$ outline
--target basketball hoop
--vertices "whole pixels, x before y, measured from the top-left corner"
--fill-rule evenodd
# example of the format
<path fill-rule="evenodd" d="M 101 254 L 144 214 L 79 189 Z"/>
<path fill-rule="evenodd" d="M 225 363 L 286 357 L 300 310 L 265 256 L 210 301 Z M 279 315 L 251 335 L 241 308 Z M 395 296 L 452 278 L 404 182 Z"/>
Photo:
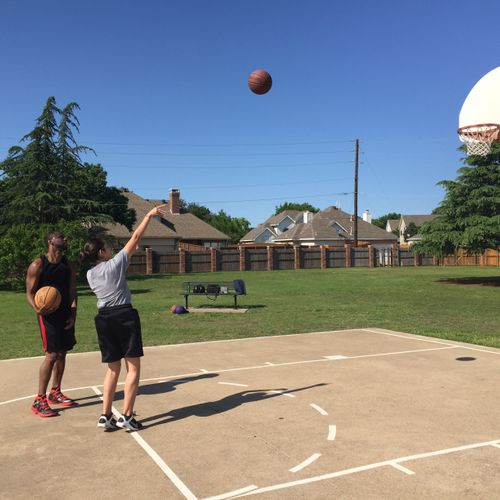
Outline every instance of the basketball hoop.
<path fill-rule="evenodd" d="M 467 148 L 467 154 L 472 155 L 485 156 L 491 153 L 491 144 L 500 139 L 500 125 L 488 123 L 490 124 L 484 124 L 465 126 L 458 129 L 458 133 L 461 141 L 465 143 Z"/>

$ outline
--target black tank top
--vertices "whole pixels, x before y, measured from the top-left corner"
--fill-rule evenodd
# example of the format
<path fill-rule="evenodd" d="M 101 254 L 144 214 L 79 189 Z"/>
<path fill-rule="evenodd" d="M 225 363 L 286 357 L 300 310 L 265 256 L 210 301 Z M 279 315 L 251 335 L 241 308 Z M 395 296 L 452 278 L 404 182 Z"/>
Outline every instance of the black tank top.
<path fill-rule="evenodd" d="M 48 285 L 53 286 L 58 289 L 61 295 L 61 304 L 60 309 L 69 310 L 71 305 L 70 296 L 71 269 L 67 260 L 64 255 L 59 263 L 53 263 L 49 262 L 46 256 L 42 254 L 41 258 L 42 264 L 42 270 L 39 279 L 38 288 Z"/>

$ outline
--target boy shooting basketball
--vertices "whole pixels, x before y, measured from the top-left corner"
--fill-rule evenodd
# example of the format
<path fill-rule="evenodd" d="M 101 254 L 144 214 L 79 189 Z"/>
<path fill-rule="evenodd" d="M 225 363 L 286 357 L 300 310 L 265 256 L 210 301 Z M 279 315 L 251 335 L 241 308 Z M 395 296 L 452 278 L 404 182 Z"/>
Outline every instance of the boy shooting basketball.
<path fill-rule="evenodd" d="M 87 273 L 88 283 L 97 297 L 98 314 L 94 319 L 103 363 L 107 363 L 107 369 L 103 385 L 103 407 L 102 414 L 98 420 L 97 426 L 107 431 L 114 430 L 117 426 L 133 432 L 142 428 L 142 424 L 135 420 L 133 411 L 140 378 L 140 359 L 143 355 L 143 349 L 140 319 L 137 310 L 132 307 L 130 291 L 127 284 L 126 275 L 130 260 L 137 250 L 140 241 L 151 219 L 156 216 L 164 216 L 164 205 L 151 209 L 145 216 L 121 251 L 114 255 L 111 248 L 100 238 L 90 239 L 85 245 L 82 256 L 94 265 Z M 122 359 L 124 359 L 127 372 L 124 391 L 123 413 L 116 422 L 112 414 L 112 406 L 121 369 Z"/>

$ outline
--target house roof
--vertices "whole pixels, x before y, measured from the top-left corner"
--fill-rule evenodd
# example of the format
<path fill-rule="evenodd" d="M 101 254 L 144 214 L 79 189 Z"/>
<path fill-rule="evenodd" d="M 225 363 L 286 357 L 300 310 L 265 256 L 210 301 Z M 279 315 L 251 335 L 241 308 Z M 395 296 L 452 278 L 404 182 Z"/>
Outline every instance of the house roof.
<path fill-rule="evenodd" d="M 390 232 L 399 228 L 400 219 L 388 219 L 387 222 L 390 228 Z M 386 226 L 387 228 L 387 225 Z"/>
<path fill-rule="evenodd" d="M 284 243 L 292 241 L 313 241 L 317 240 L 324 241 L 332 241 L 332 243 L 343 242 L 347 240 L 352 240 L 354 231 L 354 222 L 351 215 L 333 206 L 314 214 L 310 214 L 311 219 L 306 223 L 298 223 L 287 231 L 277 235 L 270 225 L 279 223 L 286 215 L 292 216 L 295 221 L 302 212 L 296 211 L 284 211 L 277 215 L 271 217 L 244 236 L 240 241 L 254 241 L 261 233 L 267 229 L 271 231 L 275 234 L 274 242 L 279 243 Z M 368 240 L 397 240 L 396 236 L 372 224 L 362 220 L 362 218 L 358 217 L 358 239 L 367 241 Z"/>
<path fill-rule="evenodd" d="M 261 224 L 254 228 L 250 231 L 244 236 L 242 237 L 240 241 L 253 241 L 255 240 L 266 230 L 272 233 L 272 235 L 277 236 L 277 234 L 272 228 L 267 226 L 268 225 Z"/>
<path fill-rule="evenodd" d="M 303 212 L 296 210 L 285 210 L 271 217 L 265 221 L 264 225 L 273 226 L 278 225 L 284 218 L 289 217 L 294 221 L 296 221 L 298 217 Z"/>
<path fill-rule="evenodd" d="M 431 215 L 403 215 L 401 216 L 401 220 L 403 220 L 405 225 L 407 226 L 411 223 L 413 223 L 417 226 L 419 227 L 426 222 L 428 222 L 432 220 L 437 216 L 435 215 L 429 214 Z"/>
<path fill-rule="evenodd" d="M 239 240 L 243 242 L 249 241 L 253 241 L 261 234 L 267 229 L 276 237 L 277 233 L 274 227 L 276 227 L 284 218 L 289 217 L 294 221 L 304 212 L 295 210 L 285 210 L 276 215 L 270 216 L 265 222 L 260 224 L 256 227 L 251 230 Z"/>
<path fill-rule="evenodd" d="M 334 206 L 330 206 L 324 210 L 314 214 L 310 222 L 297 224 L 295 227 L 280 235 L 274 240 L 277 242 L 283 242 L 291 240 L 329 240 L 339 242 L 339 241 L 352 240 L 354 231 L 354 221 L 351 215 L 339 209 Z M 362 220 L 362 218 L 358 217 L 358 239 L 363 240 L 397 240 L 396 236 L 389 233 L 383 229 Z"/>
<path fill-rule="evenodd" d="M 144 234 L 143 238 L 170 238 L 180 240 L 198 240 L 225 241 L 230 240 L 230 237 L 190 213 L 173 214 L 168 209 L 165 217 L 161 218 L 157 217 L 151 220 Z M 165 200 L 147 200 L 130 191 L 124 191 L 121 193 L 128 198 L 128 207 L 136 210 L 136 222 L 133 228 L 134 231 L 146 214 L 156 205 L 165 203 Z M 129 238 L 131 234 L 126 227 L 120 224 L 108 224 L 104 225 L 113 236 L 120 238 Z"/>

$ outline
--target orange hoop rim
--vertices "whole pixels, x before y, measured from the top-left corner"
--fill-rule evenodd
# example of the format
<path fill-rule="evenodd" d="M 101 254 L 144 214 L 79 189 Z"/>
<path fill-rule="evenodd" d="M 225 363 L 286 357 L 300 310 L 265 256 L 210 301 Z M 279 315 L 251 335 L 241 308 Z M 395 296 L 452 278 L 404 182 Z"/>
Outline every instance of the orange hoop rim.
<path fill-rule="evenodd" d="M 488 142 L 492 142 L 498 140 L 500 135 L 500 124 L 488 123 L 480 124 L 470 125 L 458 128 L 457 132 L 463 140 L 472 140 Z"/>

